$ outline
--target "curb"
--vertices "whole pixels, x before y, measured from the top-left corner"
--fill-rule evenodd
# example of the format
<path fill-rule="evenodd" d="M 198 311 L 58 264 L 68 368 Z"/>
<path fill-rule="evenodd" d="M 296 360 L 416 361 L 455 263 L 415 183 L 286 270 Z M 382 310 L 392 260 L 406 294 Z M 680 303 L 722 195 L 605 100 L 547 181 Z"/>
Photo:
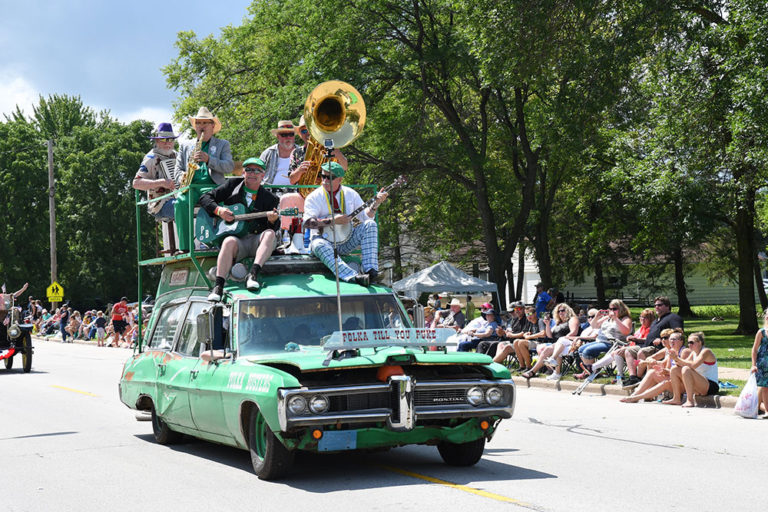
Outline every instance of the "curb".
<path fill-rule="evenodd" d="M 513 376 L 512 379 L 518 387 L 529 388 L 540 388 L 549 389 L 555 391 L 567 391 L 574 392 L 582 383 L 570 381 L 548 381 L 542 378 L 533 378 L 529 380 L 519 376 Z M 720 395 L 714 396 L 700 396 L 696 398 L 697 407 L 706 408 L 734 408 L 739 397 Z M 590 383 L 585 387 L 584 392 L 602 395 L 630 396 L 630 391 L 615 385 Z"/>

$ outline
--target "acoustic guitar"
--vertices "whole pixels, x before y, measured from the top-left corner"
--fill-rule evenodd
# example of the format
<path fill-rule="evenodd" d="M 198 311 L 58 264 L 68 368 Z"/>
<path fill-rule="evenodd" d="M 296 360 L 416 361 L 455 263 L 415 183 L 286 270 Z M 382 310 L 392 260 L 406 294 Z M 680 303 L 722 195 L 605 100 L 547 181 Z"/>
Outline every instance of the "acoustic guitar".
<path fill-rule="evenodd" d="M 227 222 L 217 216 L 211 216 L 204 209 L 200 209 L 195 220 L 195 238 L 201 242 L 210 245 L 218 245 L 222 240 L 228 236 L 240 236 L 247 233 L 250 225 L 250 221 L 255 219 L 267 217 L 272 211 L 247 213 L 246 206 L 240 203 L 232 205 L 221 205 L 221 207 L 226 208 L 234 214 L 234 220 L 231 222 Z M 278 211 L 278 215 L 295 217 L 300 216 L 298 208 L 287 208 Z"/>

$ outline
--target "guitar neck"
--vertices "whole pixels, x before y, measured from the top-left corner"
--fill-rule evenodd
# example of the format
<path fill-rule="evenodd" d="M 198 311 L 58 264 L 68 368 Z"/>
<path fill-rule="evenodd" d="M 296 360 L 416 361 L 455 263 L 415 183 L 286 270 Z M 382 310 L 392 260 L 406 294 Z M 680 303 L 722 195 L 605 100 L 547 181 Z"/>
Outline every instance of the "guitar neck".
<path fill-rule="evenodd" d="M 357 216 L 361 212 L 372 205 L 376 199 L 375 195 L 373 198 L 366 202 L 362 205 L 349 214 L 349 218 L 353 218 Z M 383 188 L 382 192 L 388 192 L 392 189 L 400 185 L 400 184 L 397 180 L 391 184 Z"/>
<path fill-rule="evenodd" d="M 240 214 L 234 216 L 234 221 L 241 221 L 267 217 L 271 212 L 253 212 L 255 213 Z"/>

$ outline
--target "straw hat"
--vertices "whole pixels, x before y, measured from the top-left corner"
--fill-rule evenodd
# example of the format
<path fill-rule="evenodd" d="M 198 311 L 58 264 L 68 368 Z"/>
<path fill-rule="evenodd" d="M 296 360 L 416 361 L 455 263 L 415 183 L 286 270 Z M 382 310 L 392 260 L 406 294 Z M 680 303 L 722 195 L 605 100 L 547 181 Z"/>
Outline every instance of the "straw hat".
<path fill-rule="evenodd" d="M 277 128 L 270 131 L 273 136 L 277 136 L 280 133 L 288 133 L 295 134 L 295 128 L 291 120 L 282 120 L 278 122 Z"/>
<path fill-rule="evenodd" d="M 194 130 L 197 120 L 211 120 L 214 122 L 214 126 L 213 133 L 215 134 L 219 132 L 221 128 L 221 123 L 218 118 L 218 117 L 213 115 L 206 107 L 200 107 L 197 115 L 188 117 L 191 124 Z"/>

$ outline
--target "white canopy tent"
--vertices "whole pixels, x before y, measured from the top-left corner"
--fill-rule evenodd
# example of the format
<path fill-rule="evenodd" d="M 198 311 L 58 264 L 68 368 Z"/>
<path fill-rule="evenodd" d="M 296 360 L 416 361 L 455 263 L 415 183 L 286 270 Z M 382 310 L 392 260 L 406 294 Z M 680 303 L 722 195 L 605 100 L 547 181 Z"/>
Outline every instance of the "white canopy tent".
<path fill-rule="evenodd" d="M 496 284 L 471 276 L 450 264 L 443 261 L 420 271 L 394 283 L 391 287 L 397 292 L 401 292 L 406 296 L 418 299 L 421 293 L 438 292 L 448 292 L 468 294 L 477 293 L 498 293 Z"/>

